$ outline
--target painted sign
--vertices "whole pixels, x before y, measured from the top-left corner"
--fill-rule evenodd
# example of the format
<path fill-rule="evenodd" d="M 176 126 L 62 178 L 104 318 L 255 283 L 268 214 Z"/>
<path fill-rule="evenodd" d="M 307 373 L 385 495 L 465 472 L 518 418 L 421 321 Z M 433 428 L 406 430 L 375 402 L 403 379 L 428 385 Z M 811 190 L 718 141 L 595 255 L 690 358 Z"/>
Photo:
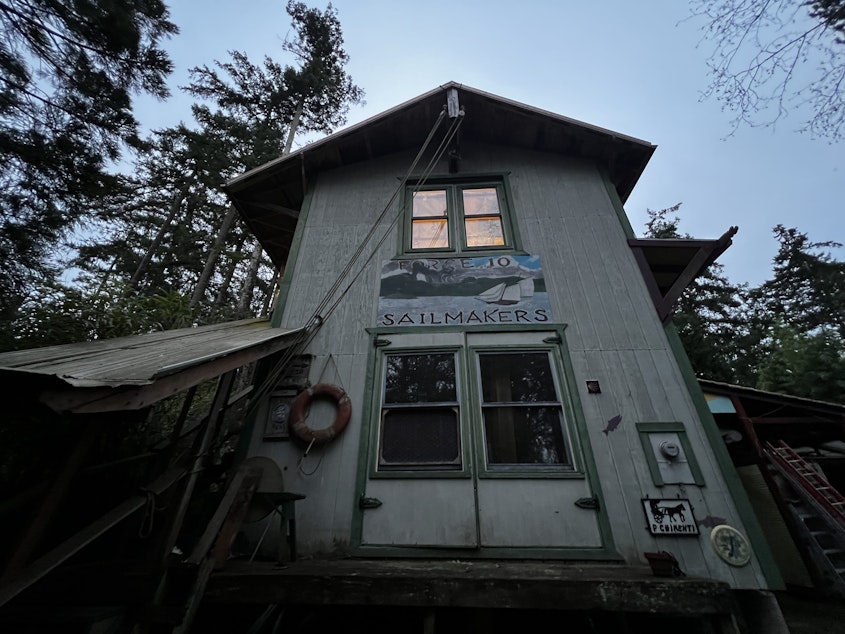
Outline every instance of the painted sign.
<path fill-rule="evenodd" d="M 551 321 L 551 313 L 539 257 L 527 255 L 509 256 L 399 260 L 383 262 L 377 320 L 379 326 L 487 325 L 544 323 Z"/>
<path fill-rule="evenodd" d="M 642 503 L 651 534 L 656 535 L 699 535 L 699 530 L 693 514 L 689 499 L 643 499 Z"/>

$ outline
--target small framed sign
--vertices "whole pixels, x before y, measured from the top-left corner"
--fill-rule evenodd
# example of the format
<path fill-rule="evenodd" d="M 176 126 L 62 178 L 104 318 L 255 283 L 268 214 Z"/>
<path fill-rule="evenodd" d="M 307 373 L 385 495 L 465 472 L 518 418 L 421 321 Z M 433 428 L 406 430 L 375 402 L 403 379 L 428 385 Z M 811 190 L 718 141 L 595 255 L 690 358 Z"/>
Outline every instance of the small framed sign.
<path fill-rule="evenodd" d="M 265 426 L 264 439 L 271 440 L 287 439 L 290 437 L 289 426 L 289 421 L 292 403 L 296 395 L 295 391 L 281 391 L 272 393 L 269 398 L 267 417 Z"/>
<path fill-rule="evenodd" d="M 642 502 L 650 533 L 654 535 L 699 535 L 699 530 L 688 499 L 654 499 L 644 498 Z"/>

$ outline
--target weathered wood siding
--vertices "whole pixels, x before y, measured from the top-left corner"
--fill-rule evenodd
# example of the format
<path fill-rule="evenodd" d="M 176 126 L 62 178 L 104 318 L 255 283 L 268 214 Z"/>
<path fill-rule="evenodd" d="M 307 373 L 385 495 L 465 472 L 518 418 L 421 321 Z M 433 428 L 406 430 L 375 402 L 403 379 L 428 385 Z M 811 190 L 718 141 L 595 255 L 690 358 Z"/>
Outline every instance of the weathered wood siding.
<path fill-rule="evenodd" d="M 541 257 L 554 322 L 567 324 L 566 339 L 586 425 L 617 550 L 629 563 L 645 564 L 644 551 L 667 550 L 675 554 L 687 575 L 722 579 L 742 588 L 766 585 L 758 563 L 733 569 L 718 559 L 709 542 L 709 529 L 702 527 L 699 537 L 653 537 L 648 533 L 641 498 L 689 498 L 699 521 L 709 515 L 722 517 L 741 529 L 742 525 L 642 279 L 600 172 L 593 164 L 552 155 L 464 143 L 461 148 L 460 174 L 507 172 L 513 201 L 512 213 L 525 252 Z M 284 466 L 287 489 L 308 495 L 298 506 L 300 550 L 314 553 L 348 546 L 359 491 L 355 490 L 364 409 L 369 397 L 364 394 L 370 352 L 365 328 L 374 326 L 381 261 L 397 255 L 398 231 L 397 225 L 312 344 L 312 382 L 334 382 L 347 389 L 355 406 L 350 428 L 334 443 L 314 451 L 298 466 L 303 448 L 288 442 L 263 443 L 259 434 L 253 441 L 252 453 L 270 456 Z M 313 185 L 297 261 L 288 264 L 293 274 L 281 325 L 289 329 L 303 325 L 391 197 L 412 157 L 408 154 L 323 173 Z M 706 484 L 654 486 L 635 424 L 639 422 L 677 422 L 683 422 Z M 621 426 L 608 434 L 601 433 L 610 418 L 621 414 Z M 602 394 L 587 394 L 586 379 L 600 380 Z M 387 226 L 398 211 L 400 196 L 383 226 Z M 445 163 L 434 174 L 446 174 Z"/>

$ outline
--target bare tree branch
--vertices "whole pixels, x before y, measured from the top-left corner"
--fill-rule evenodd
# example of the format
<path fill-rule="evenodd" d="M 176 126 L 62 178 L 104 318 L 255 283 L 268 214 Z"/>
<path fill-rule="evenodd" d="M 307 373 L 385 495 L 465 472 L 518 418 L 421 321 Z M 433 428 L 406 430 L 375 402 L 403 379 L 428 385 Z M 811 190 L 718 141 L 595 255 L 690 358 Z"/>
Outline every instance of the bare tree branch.
<path fill-rule="evenodd" d="M 708 62 L 712 80 L 703 93 L 703 99 L 714 98 L 735 115 L 731 123 L 731 135 L 742 125 L 754 127 L 773 126 L 793 111 L 805 118 L 799 129 L 816 137 L 826 137 L 832 142 L 841 140 L 845 134 L 845 97 L 842 92 L 845 69 L 845 42 L 840 35 L 845 27 L 845 0 L 692 0 L 692 15 L 706 20 L 701 43 L 712 47 Z"/>

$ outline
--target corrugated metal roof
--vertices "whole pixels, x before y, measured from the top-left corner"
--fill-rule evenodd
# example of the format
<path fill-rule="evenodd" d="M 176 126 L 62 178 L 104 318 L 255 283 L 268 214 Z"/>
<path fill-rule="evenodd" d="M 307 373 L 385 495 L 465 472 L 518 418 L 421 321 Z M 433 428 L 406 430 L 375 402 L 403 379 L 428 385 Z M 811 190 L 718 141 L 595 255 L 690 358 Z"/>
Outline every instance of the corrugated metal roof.
<path fill-rule="evenodd" d="M 74 387 L 113 387 L 150 385 L 157 380 L 220 358 L 282 338 L 289 338 L 301 331 L 272 328 L 268 320 L 251 319 L 225 323 L 103 340 L 9 352 L 0 354 L 0 371 L 57 378 Z"/>

